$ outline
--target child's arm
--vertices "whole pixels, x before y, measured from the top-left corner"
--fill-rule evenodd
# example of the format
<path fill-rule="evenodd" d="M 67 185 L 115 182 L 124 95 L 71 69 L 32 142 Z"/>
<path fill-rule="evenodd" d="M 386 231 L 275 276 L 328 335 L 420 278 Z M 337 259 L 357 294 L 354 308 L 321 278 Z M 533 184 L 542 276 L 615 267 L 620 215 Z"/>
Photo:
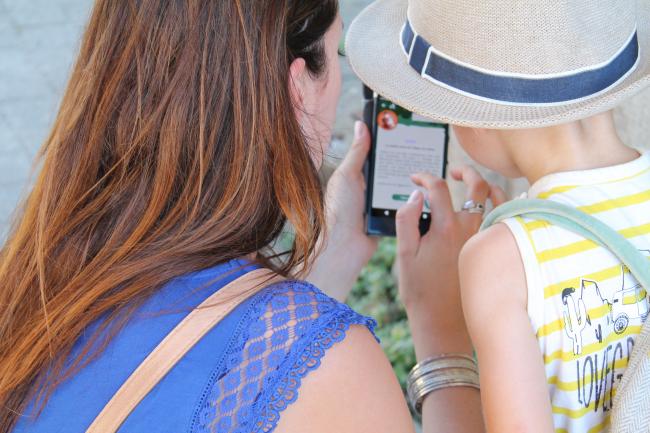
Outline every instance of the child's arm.
<path fill-rule="evenodd" d="M 527 288 L 524 269 L 516 243 L 508 228 L 503 224 L 499 224 L 475 236 L 468 242 L 462 251 L 459 264 L 463 307 L 470 335 L 478 355 L 481 387 L 481 396 L 487 431 L 495 433 L 550 433 L 554 431 L 551 408 L 542 356 L 526 310 L 527 300 Z"/>

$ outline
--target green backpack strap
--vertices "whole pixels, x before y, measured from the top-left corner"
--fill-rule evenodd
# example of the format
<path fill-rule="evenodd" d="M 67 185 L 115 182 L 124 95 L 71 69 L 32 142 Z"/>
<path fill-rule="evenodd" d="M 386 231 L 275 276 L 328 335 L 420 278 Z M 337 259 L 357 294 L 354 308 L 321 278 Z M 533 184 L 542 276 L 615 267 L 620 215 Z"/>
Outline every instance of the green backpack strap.
<path fill-rule="evenodd" d="M 632 274 L 645 289 L 650 291 L 650 264 L 647 258 L 619 233 L 599 220 L 573 207 L 549 200 L 533 199 L 521 199 L 508 202 L 498 207 L 485 217 L 481 231 L 506 219 L 518 216 L 524 216 L 535 219 L 543 220 L 571 231 L 593 241 L 612 252 L 619 260 L 627 266 Z M 611 433 L 629 433 L 650 432 L 650 320 L 646 320 L 637 339 L 626 370 L 618 387 L 611 416 Z"/>

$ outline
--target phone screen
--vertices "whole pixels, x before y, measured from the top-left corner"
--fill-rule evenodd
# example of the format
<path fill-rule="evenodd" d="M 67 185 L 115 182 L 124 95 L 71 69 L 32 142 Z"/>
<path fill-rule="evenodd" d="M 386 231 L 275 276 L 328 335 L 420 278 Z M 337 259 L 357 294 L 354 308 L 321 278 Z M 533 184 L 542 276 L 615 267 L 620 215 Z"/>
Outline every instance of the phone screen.
<path fill-rule="evenodd" d="M 371 185 L 369 189 L 371 206 L 369 216 L 373 218 L 391 218 L 394 226 L 394 218 L 397 210 L 405 204 L 413 190 L 418 188 L 410 179 L 411 174 L 427 172 L 439 177 L 445 177 L 448 137 L 448 125 L 436 123 L 431 120 L 413 113 L 381 97 L 376 97 L 373 124 L 374 145 L 371 154 L 370 175 Z M 426 201 L 422 220 L 428 220 L 430 211 L 429 205 Z M 391 229 L 385 234 L 393 234 Z"/>

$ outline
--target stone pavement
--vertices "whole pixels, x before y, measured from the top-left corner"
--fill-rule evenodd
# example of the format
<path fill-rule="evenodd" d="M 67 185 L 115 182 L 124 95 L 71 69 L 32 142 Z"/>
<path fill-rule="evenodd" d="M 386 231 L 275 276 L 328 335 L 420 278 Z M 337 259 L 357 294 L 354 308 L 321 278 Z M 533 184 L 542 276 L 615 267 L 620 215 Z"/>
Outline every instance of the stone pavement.
<path fill-rule="evenodd" d="M 93 0 L 0 0 L 0 240 L 6 231 L 8 220 L 19 199 L 27 189 L 32 173 L 32 162 L 37 151 L 46 137 L 64 88 L 78 44 L 80 34 Z"/>
<path fill-rule="evenodd" d="M 78 47 L 79 40 L 93 0 L 0 0 L 0 242 L 4 237 L 11 214 L 19 200 L 28 189 L 29 182 L 33 177 L 32 162 L 51 125 Z M 335 164 L 345 153 L 352 138 L 353 122 L 359 117 L 361 110 L 361 84 L 343 60 L 344 85 L 329 160 Z M 628 103 L 616 113 L 625 138 L 636 147 L 645 147 L 649 122 L 632 122 L 630 114 L 646 119 L 650 118 L 650 92 L 646 92 Z M 347 27 L 353 18 L 370 0 L 341 0 L 341 11 Z M 505 186 L 512 194 L 525 188 L 525 182 L 508 182 L 486 172 L 490 179 Z M 466 156 L 453 141 L 449 159 L 453 165 L 468 161 Z M 462 191 L 454 185 L 456 201 L 462 201 Z"/>

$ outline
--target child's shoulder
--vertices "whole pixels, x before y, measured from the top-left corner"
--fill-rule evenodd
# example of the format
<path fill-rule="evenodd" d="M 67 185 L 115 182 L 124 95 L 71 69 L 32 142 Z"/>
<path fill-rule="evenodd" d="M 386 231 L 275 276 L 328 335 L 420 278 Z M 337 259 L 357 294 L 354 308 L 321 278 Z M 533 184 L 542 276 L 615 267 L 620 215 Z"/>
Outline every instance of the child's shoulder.
<path fill-rule="evenodd" d="M 519 305 L 525 309 L 527 302 L 527 287 L 525 270 L 517 243 L 510 229 L 505 224 L 500 223 L 478 233 L 467 242 L 462 250 L 459 260 L 459 268 L 464 307 L 469 308 L 474 307 L 484 309 L 491 304 L 502 306 L 506 303 L 515 307 Z"/>

